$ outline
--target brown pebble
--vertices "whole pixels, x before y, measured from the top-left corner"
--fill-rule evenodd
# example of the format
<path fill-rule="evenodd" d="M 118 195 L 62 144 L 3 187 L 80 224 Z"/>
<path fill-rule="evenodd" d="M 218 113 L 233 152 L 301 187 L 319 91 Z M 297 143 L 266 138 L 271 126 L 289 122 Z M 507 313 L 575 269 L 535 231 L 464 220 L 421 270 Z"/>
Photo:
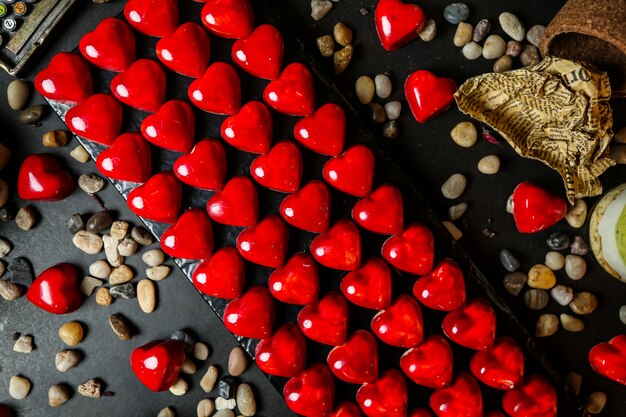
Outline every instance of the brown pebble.
<path fill-rule="evenodd" d="M 109 317 L 109 323 L 113 331 L 120 340 L 129 340 L 132 336 L 132 332 L 129 324 L 125 317 L 119 313 L 115 313 Z"/>
<path fill-rule="evenodd" d="M 537 337 L 546 337 L 555 334 L 558 329 L 559 323 L 559 318 L 554 314 L 542 314 L 539 318 L 536 324 L 535 335 Z"/>
<path fill-rule="evenodd" d="M 591 414 L 597 414 L 601 413 L 604 408 L 606 404 L 607 399 L 607 395 L 603 392 L 594 392 L 590 394 L 585 403 L 585 409 Z"/>
<path fill-rule="evenodd" d="M 316 43 L 321 55 L 324 57 L 329 57 L 333 56 L 335 43 L 333 37 L 330 35 L 325 35 L 316 39 Z"/>
<path fill-rule="evenodd" d="M 203 390 L 207 393 L 211 392 L 214 388 L 218 377 L 219 371 L 215 366 L 212 365 L 208 367 L 207 371 L 200 381 L 200 385 Z"/>
<path fill-rule="evenodd" d="M 71 321 L 64 324 L 59 328 L 58 334 L 62 341 L 69 346 L 75 346 L 82 341 L 84 336 L 84 332 L 83 328 L 80 323 L 75 321 Z"/>
<path fill-rule="evenodd" d="M 389 120 L 383 127 L 383 133 L 384 137 L 390 139 L 394 139 L 398 136 L 399 132 L 398 124 L 397 120 Z"/>
<path fill-rule="evenodd" d="M 134 276 L 132 269 L 124 264 L 117 267 L 113 268 L 109 276 L 109 285 L 117 285 L 126 283 L 132 280 Z"/>
<path fill-rule="evenodd" d="M 36 221 L 36 217 L 35 212 L 32 207 L 28 206 L 23 206 L 25 207 L 20 208 L 15 217 L 15 221 L 18 227 L 24 231 L 29 230 L 34 226 Z"/>
<path fill-rule="evenodd" d="M 597 307 L 598 301 L 595 295 L 589 292 L 584 291 L 576 294 L 573 299 L 569 304 L 569 306 L 573 312 L 577 314 L 584 315 L 592 313 Z"/>
<path fill-rule="evenodd" d="M 560 317 L 561 324 L 564 329 L 571 332 L 579 332 L 584 330 L 585 326 L 584 322 L 578 318 L 568 314 L 562 313 Z"/>
<path fill-rule="evenodd" d="M 540 57 L 538 49 L 532 45 L 524 45 L 521 52 L 520 57 L 520 61 L 524 67 L 534 65 L 540 62 Z"/>
<path fill-rule="evenodd" d="M 346 46 L 352 43 L 353 35 L 352 29 L 342 22 L 338 22 L 333 29 L 333 35 L 336 42 L 342 46 Z"/>
<path fill-rule="evenodd" d="M 531 289 L 526 291 L 524 295 L 524 300 L 527 307 L 534 310 L 540 310 L 546 307 L 549 301 L 550 297 L 548 292 L 544 290 L 540 289 Z"/>
<path fill-rule="evenodd" d="M 154 243 L 154 239 L 152 235 L 148 230 L 143 227 L 139 226 L 135 226 L 131 231 L 131 236 L 138 244 L 146 246 Z"/>
<path fill-rule="evenodd" d="M 48 391 L 48 402 L 51 407 L 57 407 L 62 405 L 68 401 L 70 397 L 70 391 L 68 387 L 63 384 L 57 384 L 50 387 Z"/>
<path fill-rule="evenodd" d="M 137 294 L 138 302 L 142 311 L 145 313 L 151 313 L 155 310 L 156 304 L 156 285 L 152 280 L 148 279 L 143 279 L 138 282 L 137 287 Z"/>
<path fill-rule="evenodd" d="M 60 130 L 55 130 L 44 133 L 42 137 L 42 143 L 44 147 L 62 147 L 66 145 L 68 141 L 67 132 Z"/>
<path fill-rule="evenodd" d="M 582 383 L 582 376 L 575 372 L 570 372 L 566 375 L 565 382 L 565 386 L 567 391 L 576 396 L 580 395 L 580 391 Z"/>
<path fill-rule="evenodd" d="M 111 304 L 113 300 L 112 296 L 111 296 L 108 288 L 106 287 L 102 287 L 97 290 L 95 298 L 97 304 L 103 306 L 107 306 Z"/>
<path fill-rule="evenodd" d="M 371 120 L 372 120 L 376 123 L 384 123 L 386 119 L 386 112 L 383 106 L 379 103 L 373 103 L 375 102 L 368 104 L 368 109 L 370 116 Z"/>
<path fill-rule="evenodd" d="M 229 355 L 228 368 L 229 374 L 233 376 L 240 376 L 246 370 L 248 362 L 245 352 L 240 347 L 236 347 L 231 350 Z"/>
<path fill-rule="evenodd" d="M 522 48 L 522 46 L 519 42 L 512 40 L 510 40 L 509 42 L 508 40 L 506 52 L 505 54 L 514 58 L 519 56 L 521 52 Z"/>
<path fill-rule="evenodd" d="M 511 56 L 507 55 L 503 55 L 494 63 L 493 70 L 496 73 L 500 73 L 508 71 L 512 68 L 513 62 L 513 60 Z"/>
<path fill-rule="evenodd" d="M 128 232 L 129 226 L 129 222 L 117 220 L 112 222 L 110 229 L 109 235 L 112 237 L 121 241 L 125 238 Z"/>
<path fill-rule="evenodd" d="M 506 291 L 510 294 L 517 297 L 525 285 L 528 279 L 527 274 L 520 272 L 512 272 L 504 276 L 503 283 Z"/>
<path fill-rule="evenodd" d="M 341 49 L 337 51 L 333 54 L 333 58 L 334 70 L 335 74 L 338 75 L 342 73 L 346 70 L 350 63 L 353 56 L 354 50 L 353 45 L 348 45 Z"/>
<path fill-rule="evenodd" d="M 0 280 L 0 297 L 7 301 L 12 301 L 18 299 L 22 295 L 22 291 L 21 287 L 13 283 L 8 280 Z"/>
<path fill-rule="evenodd" d="M 429 42 L 431 41 L 436 37 L 437 31 L 436 21 L 432 19 L 428 19 L 423 29 L 419 34 L 420 39 L 425 42 Z"/>

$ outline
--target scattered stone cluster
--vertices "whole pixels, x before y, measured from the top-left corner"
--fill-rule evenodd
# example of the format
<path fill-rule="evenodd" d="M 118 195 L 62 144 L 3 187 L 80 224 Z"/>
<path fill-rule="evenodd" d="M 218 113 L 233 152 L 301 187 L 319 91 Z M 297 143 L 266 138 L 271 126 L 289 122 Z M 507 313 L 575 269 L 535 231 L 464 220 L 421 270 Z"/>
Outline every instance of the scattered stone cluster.
<path fill-rule="evenodd" d="M 324 57 L 328 58 L 332 57 L 333 59 L 334 72 L 338 75 L 345 71 L 352 59 L 354 51 L 354 48 L 352 44 L 353 36 L 352 29 L 342 22 L 338 22 L 334 27 L 332 36 L 328 34 L 317 38 L 316 43 L 320 53 Z M 342 47 L 341 49 L 336 49 L 336 44 Z"/>
<path fill-rule="evenodd" d="M 360 103 L 367 106 L 369 118 L 377 124 L 383 124 L 382 130 L 384 137 L 391 139 L 397 138 L 399 132 L 398 119 L 401 115 L 402 103 L 395 100 L 386 102 L 384 105 L 378 102 L 373 101 L 375 96 L 382 100 L 386 100 L 393 94 L 393 85 L 389 73 L 375 75 L 374 79 L 366 75 L 360 76 L 355 83 L 355 89 L 356 95 Z"/>

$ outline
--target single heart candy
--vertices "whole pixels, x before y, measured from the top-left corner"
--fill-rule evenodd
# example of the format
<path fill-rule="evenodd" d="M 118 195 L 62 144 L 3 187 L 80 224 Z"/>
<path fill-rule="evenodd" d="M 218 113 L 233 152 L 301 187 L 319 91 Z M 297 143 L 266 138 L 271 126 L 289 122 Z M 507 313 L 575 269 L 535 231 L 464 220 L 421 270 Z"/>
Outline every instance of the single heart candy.
<path fill-rule="evenodd" d="M 341 294 L 334 292 L 330 292 L 317 302 L 309 305 L 303 308 L 298 315 L 298 324 L 302 332 L 310 339 L 320 343 L 333 346 L 337 346 L 344 343 L 346 338 L 347 332 L 349 312 L 348 304 L 345 299 Z"/>
<path fill-rule="evenodd" d="M 261 185 L 265 187 L 279 192 L 292 193 L 299 189 L 302 176 L 302 156 L 300 150 L 293 142 L 287 141 L 280 141 L 269 152 L 256 158 L 252 163 L 250 169 L 251 176 Z"/>
<path fill-rule="evenodd" d="M 155 341 L 148 343 L 133 350 L 130 357 L 131 368 L 136 377 L 149 389 L 156 392 L 168 390 L 173 385 L 177 378 L 185 360 L 185 353 L 183 344 L 175 340 L 170 339 L 163 341 Z"/>
<path fill-rule="evenodd" d="M 155 145 L 168 150 L 185 153 L 190 151 L 193 147 L 195 131 L 195 116 L 191 107 L 187 102 L 180 100 L 171 100 L 162 105 L 156 113 L 148 116 L 141 122 L 141 132 L 144 138 Z"/>
<path fill-rule="evenodd" d="M 150 176 L 152 167 L 151 160 L 151 154 L 149 144 L 142 138 L 141 134 L 134 132 L 121 134 L 113 143 L 110 148 L 103 150 L 96 159 L 96 164 L 100 172 L 108 177 L 122 181 L 139 182 L 141 183 L 147 181 Z"/>
<path fill-rule="evenodd" d="M 414 4 L 408 4 L 404 3 L 400 0 L 380 0 L 376 6 L 375 17 L 376 29 L 381 43 L 387 51 L 392 51 L 397 49 L 415 39 L 423 29 L 426 23 L 426 17 L 421 8 Z"/>
<path fill-rule="evenodd" d="M 363 416 L 359 407 L 355 404 L 351 402 L 345 401 L 338 406 L 334 409 L 330 416 L 331 417 L 361 417 Z"/>
<path fill-rule="evenodd" d="M 352 211 L 352 219 L 365 229 L 376 233 L 385 234 L 399 234 L 403 232 L 404 218 L 403 201 L 401 192 L 394 186 L 390 184 L 384 184 L 379 187 L 370 195 L 362 199 L 356 203 Z"/>
<path fill-rule="evenodd" d="M 416 281 L 413 288 L 413 294 L 421 303 L 430 308 L 445 311 L 452 311 L 462 306 L 465 302 L 466 298 L 465 283 L 463 274 L 457 263 L 450 259 L 445 259 L 438 262 L 433 270 Z"/>
<path fill-rule="evenodd" d="M 119 135 L 122 125 L 122 104 L 109 94 L 94 94 L 82 103 L 75 106 L 68 110 L 65 116 L 65 122 L 69 129 L 75 134 L 84 138 L 101 144 L 109 147 Z"/>
<path fill-rule="evenodd" d="M 188 89 L 188 94 L 189 98 L 194 105 L 205 112 L 217 114 L 225 114 L 230 115 L 239 111 L 241 102 L 241 86 L 239 77 L 235 69 L 229 64 L 222 62 L 216 62 L 209 66 L 202 76 L 191 83 Z"/>
<path fill-rule="evenodd" d="M 34 305 L 52 314 L 66 314 L 77 310 L 82 305 L 82 299 L 79 291 L 78 272 L 74 266 L 66 263 L 60 263 L 49 268 L 40 273 L 30 286 L 26 294 L 26 298 Z"/>
<path fill-rule="evenodd" d="M 489 302 L 481 298 L 475 298 L 468 301 L 466 305 L 448 313 L 444 318 L 442 324 L 442 328 L 445 334 L 452 340 L 462 346 L 476 350 L 486 350 L 493 346 L 496 330 L 496 320 L 495 313 Z"/>
<path fill-rule="evenodd" d="M 127 70 L 115 76 L 111 82 L 111 90 L 113 94 L 118 100 L 127 105 L 136 109 L 148 112 L 157 112 L 164 102 L 166 90 L 166 79 L 164 69 L 156 62 L 150 59 L 139 59 L 132 64 Z"/>
<path fill-rule="evenodd" d="M 191 208 L 183 213 L 174 224 L 167 229 L 163 234 L 161 238 L 161 247 L 168 255 L 179 258 L 200 260 L 210 257 L 213 251 L 213 239 L 212 226 L 209 217 L 202 209 L 196 208 Z"/>
<path fill-rule="evenodd" d="M 224 314 L 224 323 L 227 329 L 233 333 L 240 336 L 256 339 L 264 339 L 270 337 L 273 328 L 275 315 L 274 310 L 274 303 L 268 289 L 264 286 L 257 285 L 250 288 L 239 298 L 233 300 L 225 307 Z"/>
<path fill-rule="evenodd" d="M 82 37 L 79 43 L 79 49 L 82 55 L 91 63 L 97 67 L 108 71 L 119 72 L 126 71 L 135 60 L 136 54 L 136 43 L 134 33 L 127 23 L 122 20 L 115 18 L 104 18 L 93 31 L 86 34 Z"/>
<path fill-rule="evenodd" d="M 294 377 L 300 375 L 304 370 L 306 366 L 306 342 L 297 325 L 293 323 L 285 323 L 280 327 L 268 338 L 261 340 L 257 345 L 255 349 L 255 362 L 263 372 L 272 375 L 284 377 Z"/>
<path fill-rule="evenodd" d="M 307 305 L 313 303 L 317 300 L 319 293 L 319 284 L 318 269 L 312 257 L 306 253 L 302 252 L 296 254 L 292 257 L 282 266 L 274 271 L 270 276 L 268 280 L 268 287 L 273 296 L 278 300 L 288 304 Z"/>
<path fill-rule="evenodd" d="M 405 85 L 405 95 L 410 108 L 416 120 L 421 123 L 424 123 L 446 110 L 454 101 L 454 94 L 456 91 L 456 85 L 454 81 L 448 78 L 441 78 L 426 70 L 419 70 L 410 75 L 407 79 Z"/>
<path fill-rule="evenodd" d="M 295 193 L 284 198 L 280 205 L 280 213 L 283 219 L 288 223 L 293 226 L 303 230 L 315 233 L 321 233 L 327 231 L 329 226 L 330 220 L 331 196 L 329 190 L 322 181 L 312 180 Z"/>
<path fill-rule="evenodd" d="M 207 203 L 207 211 L 210 217 L 216 222 L 233 226 L 247 227 L 257 225 L 258 217 L 258 200 L 257 191 L 253 182 L 247 176 L 236 176 L 231 179 L 222 190 L 217 192 L 211 197 Z"/>
<path fill-rule="evenodd" d="M 497 389 L 508 390 L 514 388 L 523 380 L 524 370 L 524 356 L 518 344 L 512 339 L 508 337 L 502 336 L 495 340 L 494 346 L 485 351 L 476 352 L 472 358 L 470 364 L 470 369 L 474 376 L 487 385 Z"/>
<path fill-rule="evenodd" d="M 209 36 L 202 27 L 194 23 L 189 22 L 183 24 L 172 34 L 161 39 L 156 46 L 156 53 L 158 58 L 166 67 L 175 72 L 182 75 L 195 78 L 201 77 L 209 65 L 210 55 L 210 41 Z"/>
<path fill-rule="evenodd" d="M 382 256 L 393 266 L 399 270 L 413 274 L 420 275 L 425 274 L 432 270 L 434 259 L 434 239 L 430 230 L 426 226 L 416 223 L 409 226 L 399 235 L 390 237 L 387 241 L 385 241 L 381 250 Z"/>
<path fill-rule="evenodd" d="M 376 314 L 372 320 L 371 325 L 372 330 L 380 340 L 391 345 L 406 348 L 416 347 L 422 342 L 424 333 L 423 319 L 421 309 L 418 303 L 412 296 L 406 295 L 399 295 L 391 304 L 388 308 Z"/>
<path fill-rule="evenodd" d="M 564 199 L 550 194 L 541 188 L 529 182 L 524 181 L 515 188 L 513 195 L 513 214 L 518 231 L 522 233 L 534 233 L 545 229 L 553 225 L 562 219 L 567 212 L 567 204 Z"/>
<path fill-rule="evenodd" d="M 24 200 L 37 201 L 56 201 L 61 200 L 69 196 L 74 189 L 74 181 L 69 173 L 64 170 L 59 160 L 51 154 L 36 154 L 26 157 L 21 165 L 18 176 L 17 189 L 19 197 Z"/>
<path fill-rule="evenodd" d="M 173 170 L 178 179 L 182 182 L 197 188 L 213 190 L 219 190 L 223 187 L 226 176 L 226 154 L 221 142 L 215 139 L 205 139 L 200 141 L 192 148 L 190 153 L 181 156 L 175 161 Z"/>
<path fill-rule="evenodd" d="M 248 36 L 254 28 L 254 24 L 253 9 L 250 0 L 206 0 L 203 8 L 201 12 L 201 20 L 210 33 L 220 37 L 235 39 L 242 38 Z"/>
<path fill-rule="evenodd" d="M 589 353 L 589 359 L 591 366 L 595 371 L 604 376 L 623 385 L 626 385 L 626 334 L 619 334 L 607 342 L 599 343 L 592 348 Z"/>
<path fill-rule="evenodd" d="M 348 300 L 354 304 L 362 307 L 379 310 L 387 308 L 391 304 L 392 290 L 392 278 L 390 269 L 383 259 L 374 257 L 368 260 L 363 266 L 349 273 L 343 277 L 340 286 L 341 291 Z"/>
<path fill-rule="evenodd" d="M 336 156 L 340 155 L 343 150 L 345 137 L 346 121 L 345 114 L 341 107 L 333 103 L 329 103 L 321 106 L 312 114 L 303 118 L 297 122 L 294 128 L 294 136 L 297 141 L 307 148 L 315 152 L 325 155 Z"/>
<path fill-rule="evenodd" d="M 240 297 L 243 291 L 245 280 L 245 267 L 243 259 L 234 246 L 226 246 L 216 251 L 210 258 L 205 259 L 196 266 L 192 276 L 192 281 L 195 287 L 204 294 L 215 297 L 226 299 L 232 299 Z"/>
<path fill-rule="evenodd" d="M 346 150 L 343 154 L 327 161 L 323 168 L 323 177 L 333 187 L 347 194 L 359 197 L 364 197 L 370 194 L 374 176 L 375 161 L 373 153 L 367 146 L 361 145 L 355 145 Z"/>
<path fill-rule="evenodd" d="M 349 336 L 347 340 L 343 345 L 333 348 L 328 355 L 327 362 L 331 370 L 336 377 L 344 381 L 355 384 L 362 384 L 375 382 L 378 376 L 378 346 L 375 338 L 370 332 L 363 330 L 357 330 Z"/>
<path fill-rule="evenodd" d="M 314 363 L 298 376 L 290 379 L 284 386 L 283 393 L 287 405 L 294 413 L 308 417 L 315 417 L 327 415 L 331 412 L 333 406 L 335 390 L 334 378 L 326 365 L 321 363 Z"/>
<path fill-rule="evenodd" d="M 476 380 L 470 373 L 463 371 L 456 375 L 451 385 L 443 388 L 439 388 L 430 396 L 430 405 L 432 409 L 438 417 L 456 417 L 460 416 L 469 417 L 483 417 L 483 402 L 480 388 Z"/>
<path fill-rule="evenodd" d="M 277 112 L 294 116 L 306 116 L 312 113 L 315 107 L 314 96 L 314 85 L 313 78 L 309 70 L 305 65 L 298 63 L 292 63 L 285 68 L 278 79 L 270 82 L 266 87 L 264 91 L 264 101 Z"/>
<path fill-rule="evenodd" d="M 179 21 L 178 0 L 128 0 L 124 8 L 124 14 L 128 22 L 138 31 L 149 36 L 160 37 L 168 36 L 175 31 L 178 26 Z"/>
<path fill-rule="evenodd" d="M 400 362 L 400 366 L 403 372 L 412 380 L 417 384 L 431 388 L 439 388 L 447 386 L 452 381 L 453 375 L 453 353 L 448 343 L 445 338 L 439 335 L 433 335 L 426 338 L 424 342 L 417 347 L 407 350 L 402 356 Z"/>
<path fill-rule="evenodd" d="M 373 383 L 367 383 L 361 386 L 356 395 L 356 399 L 363 412 L 369 417 L 405 417 L 407 412 L 407 406 L 408 396 L 406 383 L 401 373 L 395 369 L 389 369 L 381 374 L 379 379 Z"/>
<path fill-rule="evenodd" d="M 34 81 L 34 85 L 39 93 L 46 98 L 66 104 L 78 104 L 83 102 L 93 93 L 93 83 L 89 66 L 85 60 L 79 55 L 67 52 L 60 52 L 53 57 L 48 66 L 37 74 Z"/>
<path fill-rule="evenodd" d="M 127 202 L 128 206 L 133 212 L 141 217 L 158 222 L 167 223 L 172 223 L 176 222 L 182 206 L 182 186 L 171 171 L 165 171 L 156 174 L 145 183 L 132 190 L 128 195 Z"/>
<path fill-rule="evenodd" d="M 554 387 L 546 378 L 538 374 L 532 374 L 526 378 L 523 384 L 505 393 L 502 399 L 502 407 L 507 414 L 511 417 L 556 417 L 558 409 L 558 398 Z"/>
<path fill-rule="evenodd" d="M 329 268 L 341 270 L 351 271 L 359 267 L 361 260 L 361 238 L 357 227 L 352 221 L 345 219 L 340 219 L 332 226 L 328 232 L 319 235 L 311 242 L 310 249 L 311 252 L 317 262 Z"/>
<path fill-rule="evenodd" d="M 254 76 L 265 79 L 272 80 L 276 79 L 280 74 L 282 66 L 284 49 L 283 40 L 281 34 L 274 26 L 268 24 L 264 24 L 257 27 L 250 35 L 243 39 L 237 40 L 233 45 L 231 55 L 232 61 L 245 71 Z"/>
<path fill-rule="evenodd" d="M 221 126 L 221 135 L 224 140 L 232 146 L 240 150 L 252 153 L 263 154 L 269 151 L 272 143 L 273 127 L 273 123 L 271 114 L 265 103 L 258 101 L 250 101 L 243 106 L 237 113 L 225 119 Z"/>
<path fill-rule="evenodd" d="M 249 227 L 242 231 L 237 238 L 237 247 L 241 255 L 249 261 L 266 267 L 276 268 L 280 267 L 283 263 L 285 259 L 288 247 L 288 229 L 280 217 L 273 215 L 268 215 L 257 224 Z"/>

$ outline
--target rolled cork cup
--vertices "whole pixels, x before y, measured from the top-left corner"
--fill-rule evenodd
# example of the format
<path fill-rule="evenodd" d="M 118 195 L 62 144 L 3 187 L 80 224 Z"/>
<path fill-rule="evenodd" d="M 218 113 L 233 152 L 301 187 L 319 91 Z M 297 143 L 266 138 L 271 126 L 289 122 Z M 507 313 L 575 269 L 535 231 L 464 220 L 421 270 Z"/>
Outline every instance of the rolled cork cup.
<path fill-rule="evenodd" d="M 601 70 L 608 72 L 611 83 L 613 97 L 626 97 L 626 0 L 569 0 L 550 23 L 546 29 L 539 45 L 540 51 L 544 57 L 550 55 L 592 64 Z"/>

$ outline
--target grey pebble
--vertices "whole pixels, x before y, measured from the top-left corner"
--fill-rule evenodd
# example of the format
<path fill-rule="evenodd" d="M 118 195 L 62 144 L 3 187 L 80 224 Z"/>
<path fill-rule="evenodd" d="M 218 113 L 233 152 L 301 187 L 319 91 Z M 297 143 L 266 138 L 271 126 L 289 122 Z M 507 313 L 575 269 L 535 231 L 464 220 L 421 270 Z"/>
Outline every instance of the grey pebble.
<path fill-rule="evenodd" d="M 236 397 L 237 407 L 240 413 L 245 417 L 250 417 L 256 415 L 256 403 L 253 392 L 250 386 L 246 383 L 242 383 L 237 389 Z"/>
<path fill-rule="evenodd" d="M 104 188 L 106 181 L 101 177 L 97 175 L 93 174 L 81 174 L 78 179 L 78 184 L 81 189 L 85 192 L 89 194 L 94 194 L 98 192 Z"/>
<path fill-rule="evenodd" d="M 15 284 L 23 285 L 27 287 L 31 285 L 34 278 L 34 274 L 32 266 L 30 262 L 27 258 L 23 257 L 19 257 L 10 261 L 8 265 L 7 270 L 9 273 L 10 281 Z"/>
<path fill-rule="evenodd" d="M 121 314 L 117 313 L 109 316 L 109 324 L 111 328 L 117 337 L 121 340 L 128 340 L 132 338 L 132 331 L 129 323 L 125 317 Z"/>
<path fill-rule="evenodd" d="M 569 254 L 565 258 L 565 270 L 568 277 L 573 280 L 580 280 L 585 276 L 587 267 L 585 260 L 581 256 Z"/>
<path fill-rule="evenodd" d="M 7 88 L 7 100 L 9 105 L 12 110 L 22 110 L 27 104 L 30 98 L 31 94 L 31 89 L 30 85 L 27 81 L 16 79 L 9 84 Z"/>
<path fill-rule="evenodd" d="M 18 116 L 18 120 L 21 124 L 30 125 L 34 125 L 39 123 L 46 115 L 48 110 L 48 106 L 44 105 L 36 105 L 21 111 Z"/>
<path fill-rule="evenodd" d="M 384 99 L 388 98 L 392 92 L 392 84 L 391 80 L 389 76 L 385 74 L 377 74 L 374 80 L 376 93 L 379 98 Z"/>
<path fill-rule="evenodd" d="M 514 272 L 520 267 L 520 263 L 518 259 L 507 249 L 501 249 L 499 253 L 499 258 L 501 263 L 506 270 L 510 272 Z"/>
<path fill-rule="evenodd" d="M 6 301 L 13 301 L 19 298 L 22 294 L 22 290 L 20 286 L 11 282 L 7 280 L 0 280 L 0 297 Z M 0 263 L 3 269 L 5 264 Z"/>
<path fill-rule="evenodd" d="M 83 358 L 82 354 L 78 351 L 72 350 L 65 350 L 57 353 L 55 357 L 55 365 L 56 369 L 60 372 L 65 372 L 78 364 Z"/>
<path fill-rule="evenodd" d="M 525 285 L 528 279 L 527 274 L 520 272 L 512 272 L 504 276 L 503 283 L 506 291 L 510 294 L 517 297 Z"/>
<path fill-rule="evenodd" d="M 519 42 L 512 40 L 511 40 L 507 42 L 507 44 L 506 55 L 510 56 L 514 58 L 519 56 L 522 50 L 522 46 Z"/>
<path fill-rule="evenodd" d="M 398 136 L 399 132 L 399 128 L 397 120 L 392 120 L 390 121 L 389 121 L 383 125 L 383 136 L 386 138 L 390 139 L 394 139 Z"/>
<path fill-rule="evenodd" d="M 622 305 L 619 310 L 619 313 L 618 313 L 620 321 L 625 325 L 626 325 L 626 305 Z"/>
<path fill-rule="evenodd" d="M 369 115 L 372 121 L 376 123 L 384 123 L 386 119 L 387 116 L 384 107 L 379 103 L 378 103 L 373 102 L 368 105 L 368 109 Z"/>
<path fill-rule="evenodd" d="M 469 16 L 470 12 L 469 6 L 464 3 L 452 3 L 447 6 L 444 10 L 443 16 L 446 21 L 452 24 L 457 24 L 461 22 L 466 20 Z"/>
<path fill-rule="evenodd" d="M 464 202 L 457 204 L 450 207 L 449 206 L 448 213 L 450 221 L 455 221 L 462 217 L 464 215 L 468 208 L 468 204 Z"/>
<path fill-rule="evenodd" d="M 554 314 L 542 314 L 539 318 L 536 324 L 535 333 L 535 337 L 547 337 L 555 334 L 558 329 L 559 325 L 559 318 Z"/>
<path fill-rule="evenodd" d="M 135 241 L 141 245 L 146 246 L 154 243 L 154 239 L 152 235 L 148 230 L 143 227 L 139 226 L 135 226 L 131 231 L 131 236 Z"/>
<path fill-rule="evenodd" d="M 119 244 L 118 247 L 118 252 L 120 255 L 125 257 L 134 255 L 138 249 L 138 243 L 133 239 L 129 237 L 125 237 Z"/>
<path fill-rule="evenodd" d="M 384 105 L 385 111 L 389 120 L 395 120 L 399 118 L 401 114 L 402 107 L 402 103 L 399 101 L 390 101 Z"/>
<path fill-rule="evenodd" d="M 554 271 L 560 270 L 564 267 L 565 263 L 565 258 L 563 254 L 557 251 L 549 251 L 546 255 L 544 264 L 549 268 Z"/>
<path fill-rule="evenodd" d="M 479 43 L 483 41 L 491 29 L 491 22 L 487 19 L 481 19 L 476 25 L 473 32 L 472 39 L 475 42 Z"/>
<path fill-rule="evenodd" d="M 455 199 L 461 196 L 466 188 L 467 182 L 465 176 L 459 173 L 451 175 L 441 186 L 441 191 L 444 197 L 448 199 Z"/>
<path fill-rule="evenodd" d="M 580 319 L 571 315 L 564 313 L 560 314 L 560 320 L 562 327 L 566 330 L 570 332 L 579 332 L 584 330 L 585 326 L 584 322 Z"/>
<path fill-rule="evenodd" d="M 107 210 L 103 210 L 98 212 L 97 212 L 90 216 L 86 223 L 86 230 L 93 233 L 99 233 L 109 228 L 114 220 L 111 212 Z"/>
<path fill-rule="evenodd" d="M 540 62 L 540 57 L 538 49 L 532 45 L 524 45 L 521 52 L 520 56 L 520 60 L 521 64 L 525 67 L 529 66 L 534 65 Z"/>
<path fill-rule="evenodd" d="M 333 2 L 326 0 L 312 0 L 310 4 L 311 4 L 311 16 L 314 20 L 319 21 L 328 14 L 331 10 L 333 6 Z"/>
<path fill-rule="evenodd" d="M 583 238 L 581 236 L 577 235 L 578 236 L 575 236 L 571 244 L 570 249 L 571 253 L 577 255 L 585 255 L 589 252 L 589 248 L 587 244 Z"/>
<path fill-rule="evenodd" d="M 567 249 L 570 245 L 571 242 L 569 237 L 565 233 L 559 232 L 555 232 L 550 235 L 546 241 L 549 248 L 556 251 L 561 250 Z"/>
<path fill-rule="evenodd" d="M 97 234 L 89 232 L 85 230 L 80 230 L 74 234 L 72 241 L 75 246 L 82 251 L 88 254 L 98 254 L 102 250 L 103 244 L 103 239 Z"/>
<path fill-rule="evenodd" d="M 35 224 L 36 220 L 36 216 L 35 212 L 33 208 L 29 206 L 25 206 L 20 208 L 15 217 L 15 222 L 19 228 L 25 231 L 30 230 Z"/>
<path fill-rule="evenodd" d="M 499 19 L 500 24 L 504 32 L 510 36 L 510 37 L 519 42 L 523 41 L 525 36 L 525 29 L 523 25 L 517 16 L 509 12 L 505 12 L 500 14 Z"/>
<path fill-rule="evenodd" d="M 7 239 L 0 237 L 0 258 L 1 258 L 9 254 L 12 249 L 12 245 L 11 244 Z"/>
<path fill-rule="evenodd" d="M 568 305 L 572 300 L 574 296 L 573 288 L 563 285 L 557 285 L 552 288 L 550 292 L 553 299 L 562 306 Z"/>
<path fill-rule="evenodd" d="M 85 226 L 84 222 L 81 215 L 79 213 L 75 213 L 68 219 L 66 223 L 69 230 L 71 234 L 75 234 L 79 231 L 84 230 Z"/>
<path fill-rule="evenodd" d="M 97 278 L 103 279 L 107 279 L 111 272 L 111 268 L 108 263 L 104 260 L 98 260 L 89 265 L 89 274 Z"/>
<path fill-rule="evenodd" d="M 136 291 L 132 283 L 127 283 L 119 285 L 113 286 L 109 290 L 111 296 L 115 298 L 120 298 L 128 300 L 136 298 Z"/>
<path fill-rule="evenodd" d="M 542 25 L 535 25 L 530 28 L 526 34 L 526 38 L 528 42 L 537 47 L 539 46 L 539 42 L 546 28 Z"/>
<path fill-rule="evenodd" d="M 530 289 L 525 292 L 524 297 L 524 301 L 527 307 L 533 310 L 540 310 L 546 307 L 549 301 L 550 297 L 547 291 L 540 289 Z"/>

